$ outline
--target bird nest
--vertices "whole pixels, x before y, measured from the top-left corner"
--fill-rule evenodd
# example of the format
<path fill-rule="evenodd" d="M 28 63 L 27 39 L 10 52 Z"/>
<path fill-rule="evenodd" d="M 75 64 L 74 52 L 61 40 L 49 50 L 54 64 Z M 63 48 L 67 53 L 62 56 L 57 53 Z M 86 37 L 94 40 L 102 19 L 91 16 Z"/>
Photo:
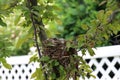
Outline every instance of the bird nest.
<path fill-rule="evenodd" d="M 44 41 L 44 43 L 45 45 L 43 49 L 43 55 L 48 56 L 52 59 L 54 59 L 58 61 L 62 66 L 67 67 L 70 62 L 70 56 L 74 55 L 75 53 L 77 56 L 77 52 L 76 49 L 71 47 L 67 47 L 68 42 L 71 46 L 73 43 L 74 42 L 67 41 L 63 39 L 51 38 Z"/>

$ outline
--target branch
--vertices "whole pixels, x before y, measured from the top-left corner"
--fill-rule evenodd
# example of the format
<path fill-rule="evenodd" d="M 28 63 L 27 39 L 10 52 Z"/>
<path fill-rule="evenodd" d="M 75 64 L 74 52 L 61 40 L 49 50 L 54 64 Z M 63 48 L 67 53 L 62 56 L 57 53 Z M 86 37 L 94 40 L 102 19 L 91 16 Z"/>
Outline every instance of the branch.
<path fill-rule="evenodd" d="M 36 24 L 36 20 L 34 18 L 34 14 L 31 12 L 30 15 L 30 16 L 34 30 L 34 34 L 36 46 L 38 51 L 39 58 L 43 57 L 42 56 L 41 52 L 40 51 L 39 44 L 38 46 L 38 42 L 37 39 L 38 41 L 37 35 Z M 37 6 L 37 0 L 27 0 L 27 5 L 30 11 L 31 11 L 31 9 L 32 6 Z M 45 80 L 48 80 L 47 77 L 46 71 L 45 73 L 44 71 Z M 45 65 L 43 64 L 45 63 L 41 62 L 42 67 Z"/>
<path fill-rule="evenodd" d="M 120 13 L 120 9 L 118 9 L 114 11 L 113 12 L 109 17 L 108 19 L 108 23 L 106 24 L 112 23 L 112 22 L 117 14 Z"/>

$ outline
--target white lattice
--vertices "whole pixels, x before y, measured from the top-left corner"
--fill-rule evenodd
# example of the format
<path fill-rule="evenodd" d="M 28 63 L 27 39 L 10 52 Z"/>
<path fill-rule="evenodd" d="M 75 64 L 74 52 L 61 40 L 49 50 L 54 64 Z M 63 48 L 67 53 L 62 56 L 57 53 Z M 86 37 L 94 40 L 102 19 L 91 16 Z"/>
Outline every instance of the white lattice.
<path fill-rule="evenodd" d="M 34 69 L 33 66 L 34 68 L 34 64 L 30 64 L 28 67 L 28 64 L 18 64 L 16 65 L 12 65 L 13 69 L 12 67 L 12 70 L 8 70 L 3 67 L 0 69 L 1 73 L 0 71 L 0 74 L 2 78 L 2 80 L 30 80 L 29 77 L 31 72 L 33 71 L 32 68 Z"/>
<path fill-rule="evenodd" d="M 0 74 L 1 80 L 30 80 L 30 77 L 31 75 L 35 70 L 38 65 L 39 64 L 35 63 L 28 64 L 30 56 L 21 56 L 17 57 L 12 57 L 8 59 L 7 58 L 8 64 L 9 62 L 12 66 L 12 68 L 13 69 L 9 70 L 0 65 Z"/>
<path fill-rule="evenodd" d="M 120 80 L 120 49 L 119 51 L 120 47 L 120 46 L 108 46 L 110 47 L 105 47 L 97 48 L 97 51 L 95 48 L 95 53 L 97 54 L 93 57 L 89 57 L 91 56 L 87 55 L 84 57 L 86 61 L 90 66 L 93 70 L 93 73 L 96 77 L 96 79 L 90 78 L 86 78 L 85 80 Z M 1 64 L 0 67 L 0 74 L 1 80 L 30 80 L 30 77 L 31 75 L 35 70 L 38 65 L 39 64 L 35 63 L 28 64 L 30 56 L 20 56 L 18 57 L 12 57 L 7 59 L 8 63 L 10 63 L 12 66 L 13 67 L 12 70 L 9 70 L 5 69 Z M 81 79 L 79 80 L 83 80 L 84 79 Z"/>
<path fill-rule="evenodd" d="M 103 58 L 99 58 L 99 60 L 95 59 L 88 59 L 90 60 L 88 64 L 90 65 L 93 70 L 93 73 L 96 77 L 96 79 L 94 79 L 90 78 L 85 80 L 120 80 L 120 68 L 119 70 L 120 66 L 120 57 L 119 56 L 117 57 L 113 57 Z"/>

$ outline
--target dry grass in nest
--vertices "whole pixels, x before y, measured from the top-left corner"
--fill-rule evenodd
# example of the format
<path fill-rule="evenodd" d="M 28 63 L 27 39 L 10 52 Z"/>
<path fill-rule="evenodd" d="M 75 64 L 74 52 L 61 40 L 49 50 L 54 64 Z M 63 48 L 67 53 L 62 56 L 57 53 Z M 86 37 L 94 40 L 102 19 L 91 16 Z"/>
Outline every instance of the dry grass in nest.
<path fill-rule="evenodd" d="M 44 52 L 42 53 L 46 56 L 48 56 L 52 59 L 54 59 L 58 61 L 62 66 L 67 67 L 70 62 L 70 56 L 74 54 L 78 54 L 77 53 L 76 49 L 71 47 L 69 49 L 67 46 L 67 41 L 63 39 L 51 38 L 49 39 L 48 39 L 45 41 L 44 42 L 45 45 L 43 50 Z M 70 44 L 72 44 L 74 43 L 69 41 Z"/>

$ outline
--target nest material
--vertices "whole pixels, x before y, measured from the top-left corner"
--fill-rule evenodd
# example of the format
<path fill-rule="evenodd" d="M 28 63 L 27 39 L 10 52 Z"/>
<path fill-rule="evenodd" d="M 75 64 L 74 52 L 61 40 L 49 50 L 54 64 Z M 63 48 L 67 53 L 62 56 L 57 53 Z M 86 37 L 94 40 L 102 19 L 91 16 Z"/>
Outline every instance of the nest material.
<path fill-rule="evenodd" d="M 65 39 L 49 38 L 51 39 L 48 39 L 45 41 L 44 42 L 45 45 L 43 50 L 43 52 L 44 50 L 43 55 L 48 56 L 52 59 L 56 59 L 61 65 L 67 68 L 67 67 L 70 62 L 70 56 L 74 54 L 77 54 L 77 52 L 75 48 L 70 47 L 69 49 L 65 46 L 67 46 L 67 41 L 63 40 Z M 74 43 L 70 42 L 68 43 L 72 44 Z"/>

